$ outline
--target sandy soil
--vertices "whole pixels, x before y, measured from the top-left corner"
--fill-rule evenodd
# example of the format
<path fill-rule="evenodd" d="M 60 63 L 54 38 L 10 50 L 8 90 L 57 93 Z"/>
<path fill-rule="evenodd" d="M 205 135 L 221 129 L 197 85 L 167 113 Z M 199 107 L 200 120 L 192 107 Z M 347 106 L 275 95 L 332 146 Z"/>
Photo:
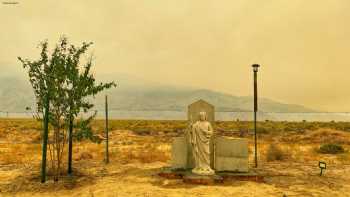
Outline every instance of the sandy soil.
<path fill-rule="evenodd" d="M 265 183 L 248 182 L 240 181 L 229 182 L 220 185 L 206 186 L 184 184 L 181 180 L 167 180 L 156 175 L 162 168 L 169 166 L 171 136 L 148 136 L 138 135 L 130 131 L 116 130 L 111 132 L 110 141 L 110 153 L 111 161 L 107 166 L 102 162 L 103 158 L 104 145 L 87 142 L 76 143 L 74 147 L 74 177 L 64 176 L 55 184 L 49 176 L 46 184 L 41 184 L 39 180 L 40 152 L 40 144 L 33 139 L 33 131 L 28 130 L 25 137 L 12 134 L 0 137 L 0 197 L 7 196 L 119 196 L 153 196 L 157 197 L 176 196 L 261 196 L 265 197 L 272 196 L 320 196 L 325 197 L 350 196 L 350 164 L 349 153 L 337 155 L 322 155 L 315 152 L 313 148 L 318 147 L 318 143 L 307 143 L 308 135 L 318 135 L 314 132 L 302 136 L 296 135 L 281 136 L 274 138 L 279 140 L 281 147 L 290 155 L 282 161 L 267 162 L 265 156 L 267 147 L 271 142 L 271 136 L 262 137 L 259 144 L 260 149 L 259 172 L 265 176 Z M 319 176 L 318 160 L 327 161 L 328 167 L 323 177 Z M 349 134 L 338 131 L 333 131 L 343 138 Z M 299 143 L 282 143 L 283 139 L 292 142 L 295 137 Z M 16 138 L 16 144 L 11 140 Z M 348 145 L 344 146 L 349 149 Z"/>
<path fill-rule="evenodd" d="M 167 164 L 158 162 L 147 164 L 137 163 L 122 165 L 112 163 L 106 166 L 100 163 L 95 163 L 95 166 L 89 166 L 90 173 L 70 178 L 66 177 L 57 184 L 53 183 L 50 179 L 46 184 L 40 184 L 38 178 L 33 178 L 33 175 L 24 175 L 28 169 L 19 167 L 15 170 L 11 170 L 1 167 L 1 178 L 8 177 L 1 181 L 1 189 L 4 190 L 1 196 L 107 196 L 169 196 L 284 196 L 350 196 L 350 179 L 348 175 L 350 172 L 350 166 L 334 166 L 326 172 L 325 176 L 320 177 L 316 166 L 299 164 L 280 163 L 274 164 L 264 164 L 266 176 L 265 183 L 245 182 L 241 181 L 225 183 L 224 185 L 203 186 L 183 184 L 181 180 L 168 180 L 157 176 L 157 172 Z"/>

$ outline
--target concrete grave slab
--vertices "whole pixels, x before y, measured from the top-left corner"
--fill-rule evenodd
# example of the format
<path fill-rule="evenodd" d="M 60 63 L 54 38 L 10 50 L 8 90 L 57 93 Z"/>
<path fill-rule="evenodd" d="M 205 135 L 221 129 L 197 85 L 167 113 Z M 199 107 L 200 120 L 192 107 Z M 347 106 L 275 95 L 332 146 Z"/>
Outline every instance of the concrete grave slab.
<path fill-rule="evenodd" d="M 215 140 L 215 170 L 218 171 L 241 172 L 248 172 L 249 168 L 248 159 L 248 143 L 246 139 L 237 138 L 223 137 L 217 137 Z"/>
<path fill-rule="evenodd" d="M 188 157 L 188 145 L 185 137 L 176 137 L 173 139 L 172 146 L 172 157 L 171 162 L 172 168 L 177 169 L 187 169 Z"/>

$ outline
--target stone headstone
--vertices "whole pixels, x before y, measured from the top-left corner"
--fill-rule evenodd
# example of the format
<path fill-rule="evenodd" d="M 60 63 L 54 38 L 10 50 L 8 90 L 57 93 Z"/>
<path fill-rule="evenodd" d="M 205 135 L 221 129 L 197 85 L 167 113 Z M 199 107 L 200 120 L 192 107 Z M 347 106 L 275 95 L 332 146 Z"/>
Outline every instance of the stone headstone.
<path fill-rule="evenodd" d="M 214 124 L 215 120 L 215 107 L 207 102 L 201 99 L 193 103 L 188 106 L 188 121 L 192 121 L 193 123 L 199 120 L 199 113 L 202 112 L 206 112 L 208 120 L 212 124 Z"/>

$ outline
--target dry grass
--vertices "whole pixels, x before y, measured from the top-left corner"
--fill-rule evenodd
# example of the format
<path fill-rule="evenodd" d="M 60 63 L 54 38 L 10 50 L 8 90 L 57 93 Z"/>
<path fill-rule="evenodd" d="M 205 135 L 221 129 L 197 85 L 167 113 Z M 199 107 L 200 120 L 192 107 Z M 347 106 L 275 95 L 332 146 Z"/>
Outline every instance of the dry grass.
<path fill-rule="evenodd" d="M 274 143 L 270 145 L 269 146 L 267 150 L 266 157 L 267 162 L 268 161 L 282 161 L 286 159 L 287 157 L 287 153 L 282 150 L 280 146 L 275 143 Z"/>
<path fill-rule="evenodd" d="M 93 159 L 93 155 L 91 153 L 87 152 L 80 152 L 76 158 L 73 159 L 77 161 L 83 160 L 86 160 Z"/>
<path fill-rule="evenodd" d="M 350 133 L 342 131 L 329 129 L 322 128 L 324 129 L 320 129 L 313 131 L 309 131 L 302 135 L 297 133 L 290 134 L 283 137 L 280 140 L 286 143 L 304 143 L 302 142 L 309 143 L 328 143 L 343 144 L 350 145 Z"/>
<path fill-rule="evenodd" d="M 170 146 L 171 138 L 180 134 L 174 134 L 174 132 L 182 132 L 183 127 L 187 125 L 182 121 L 122 121 L 112 120 L 111 124 L 113 128 L 119 127 L 124 128 L 133 128 L 137 131 L 131 130 L 115 130 L 110 133 L 110 154 L 112 159 L 125 163 L 140 162 L 144 163 L 161 162 L 169 162 L 170 158 Z M 315 160 L 322 158 L 319 154 L 314 151 L 316 147 L 325 142 L 337 143 L 346 145 L 350 145 L 350 133 L 346 132 L 329 129 L 318 129 L 302 133 L 298 132 L 282 133 L 276 136 L 276 133 L 266 134 L 259 138 L 261 157 L 267 160 L 282 160 L 286 158 L 299 162 Z M 6 144 L 0 144 L 0 151 L 1 155 L 0 160 L 0 164 L 19 164 L 27 162 L 29 160 L 40 160 L 40 156 L 41 152 L 40 147 L 41 138 L 40 133 L 40 124 L 36 121 L 25 119 L 2 119 L 0 122 L 0 142 L 5 140 Z M 73 158 L 75 161 L 86 160 L 98 160 L 102 161 L 104 156 L 104 144 L 96 144 L 86 141 L 75 143 Z M 235 135 L 239 136 L 240 133 L 234 131 L 236 122 L 217 122 L 218 130 L 225 130 L 226 135 Z M 98 120 L 94 122 L 94 127 L 96 131 L 102 132 L 103 122 Z M 249 123 L 245 122 L 240 122 L 237 128 L 249 127 Z M 278 146 L 264 146 L 265 141 L 268 145 L 278 139 Z M 251 139 L 249 139 L 250 143 L 250 150 L 253 149 Z M 144 135 L 147 133 L 156 133 L 156 135 Z M 347 162 L 345 155 L 341 160 Z M 288 127 L 297 127 L 298 124 L 293 125 Z M 231 134 L 227 130 L 232 130 Z M 273 124 L 271 121 L 267 124 Z"/>
<path fill-rule="evenodd" d="M 45 193 L 49 196 L 56 191 L 61 196 L 70 196 L 72 191 L 77 196 L 102 196 L 119 192 L 120 196 L 129 196 L 136 193 L 140 196 L 145 196 L 145 192 L 149 192 L 149 196 L 190 196 L 194 194 L 212 194 L 233 195 L 238 193 L 242 196 L 249 196 L 249 193 L 239 193 L 239 191 L 260 191 L 259 196 L 282 196 L 281 192 L 289 191 L 291 195 L 298 196 L 299 189 L 292 188 L 298 184 L 301 191 L 307 194 L 324 186 L 325 182 L 331 182 L 338 191 L 349 188 L 345 183 L 350 181 L 342 170 L 346 168 L 350 171 L 346 166 L 350 164 L 350 156 L 348 152 L 336 155 L 324 155 L 313 151 L 325 141 L 340 142 L 348 151 L 349 147 L 350 133 L 328 128 L 314 129 L 303 132 L 285 132 L 277 133 L 266 129 L 264 134 L 259 134 L 259 157 L 263 172 L 271 176 L 264 185 L 256 185 L 236 183 L 223 187 L 217 186 L 203 189 L 184 185 L 178 182 L 164 182 L 153 175 L 161 168 L 170 164 L 170 146 L 172 137 L 181 135 L 186 124 L 182 121 L 111 121 L 112 129 L 110 133 L 110 165 L 104 165 L 104 143 L 98 144 L 87 141 L 75 142 L 73 148 L 73 164 L 75 177 L 66 177 L 66 164 L 67 158 L 63 158 L 64 164 L 62 171 L 63 177 L 59 183 L 53 184 L 50 178 L 46 185 L 41 185 L 38 178 L 41 154 L 40 135 L 40 125 L 31 120 L 0 120 L 0 197 L 2 192 L 9 194 L 29 195 L 33 194 L 40 195 Z M 236 122 L 218 122 L 219 133 L 231 136 L 239 136 L 239 129 L 236 130 Z M 321 160 L 326 161 L 330 168 L 326 173 L 325 181 L 319 178 L 317 164 Z M 103 132 L 103 121 L 95 121 L 94 126 L 96 134 Z M 254 150 L 253 138 L 248 132 L 247 137 L 249 141 L 249 150 Z M 324 194 L 328 194 L 333 190 L 328 187 L 323 188 Z M 242 123 L 240 130 L 249 127 L 249 123 Z M 284 124 L 291 128 L 298 127 L 298 124 Z M 266 128 L 273 128 L 273 122 L 268 122 Z"/>
<path fill-rule="evenodd" d="M 1 156 L 0 157 L 0 165 L 16 164 L 19 165 L 26 164 L 34 159 L 38 159 L 41 157 L 39 157 L 41 152 L 40 145 L 34 144 L 36 145 L 28 144 L 15 144 L 11 145 L 5 144 L 7 145 L 2 144 L 4 145 L 0 145 L 0 152 Z"/>
<path fill-rule="evenodd" d="M 168 154 L 163 150 L 154 145 L 147 145 L 146 147 L 140 148 L 129 149 L 126 151 L 121 152 L 121 156 L 123 161 L 125 162 L 129 162 L 138 161 L 142 163 L 162 162 L 166 162 L 170 160 L 170 155 Z"/>

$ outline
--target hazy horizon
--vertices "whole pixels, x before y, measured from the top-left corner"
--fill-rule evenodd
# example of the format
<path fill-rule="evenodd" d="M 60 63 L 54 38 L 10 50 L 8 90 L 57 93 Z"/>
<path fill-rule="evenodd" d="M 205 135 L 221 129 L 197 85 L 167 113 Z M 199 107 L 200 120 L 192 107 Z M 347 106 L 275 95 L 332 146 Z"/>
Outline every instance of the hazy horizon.
<path fill-rule="evenodd" d="M 301 0 L 272 0 L 267 2 L 256 0 L 219 1 L 199 0 L 188 1 L 182 0 L 148 0 L 84 1 L 80 0 L 72 1 L 64 0 L 58 1 L 48 0 L 32 1 L 17 0 L 18 4 L 0 4 L 0 20 L 3 32 L 0 38 L 0 67 L 2 71 L 22 77 L 27 77 L 23 69 L 17 60 L 17 56 L 32 58 L 38 57 L 39 51 L 36 47 L 40 41 L 48 39 L 51 47 L 56 43 L 61 35 L 66 35 L 72 43 L 79 44 L 84 41 L 91 41 L 95 43 L 91 51 L 95 57 L 95 71 L 98 77 L 106 74 L 115 75 L 122 73 L 167 85 L 186 86 L 209 89 L 239 96 L 252 95 L 252 62 L 261 64 L 259 75 L 259 96 L 285 103 L 297 104 L 323 111 L 350 111 L 350 92 L 346 91 L 349 83 L 348 74 L 350 68 L 346 63 L 347 54 L 350 48 L 350 26 L 348 25 L 350 1 L 344 0 L 305 1 Z"/>

